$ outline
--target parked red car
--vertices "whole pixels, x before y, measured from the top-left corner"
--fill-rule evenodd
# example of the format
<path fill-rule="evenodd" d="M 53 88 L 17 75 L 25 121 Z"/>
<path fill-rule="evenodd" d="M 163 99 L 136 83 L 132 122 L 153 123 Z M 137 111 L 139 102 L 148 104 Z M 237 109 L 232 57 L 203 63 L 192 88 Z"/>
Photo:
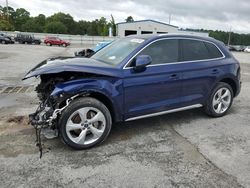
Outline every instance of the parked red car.
<path fill-rule="evenodd" d="M 50 37 L 46 37 L 44 41 L 45 44 L 48 45 L 52 46 L 53 45 L 63 46 L 66 47 L 70 45 L 70 43 L 66 41 L 59 39 L 61 38 L 56 37 L 52 37 L 48 36 Z"/>

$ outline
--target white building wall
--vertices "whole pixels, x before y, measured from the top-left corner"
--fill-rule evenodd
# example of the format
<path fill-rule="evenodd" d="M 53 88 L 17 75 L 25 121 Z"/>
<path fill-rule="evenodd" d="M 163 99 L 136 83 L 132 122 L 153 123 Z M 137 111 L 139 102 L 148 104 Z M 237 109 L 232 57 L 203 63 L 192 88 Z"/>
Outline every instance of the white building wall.
<path fill-rule="evenodd" d="M 138 35 L 142 34 L 142 31 L 151 31 L 153 35 L 154 34 L 157 34 L 157 32 L 173 33 L 177 33 L 178 32 L 178 28 L 170 25 L 167 25 L 151 21 L 144 21 L 140 22 L 133 22 L 123 23 L 117 24 L 117 35 L 120 37 L 124 37 L 125 35 L 125 30 L 136 30 Z"/>

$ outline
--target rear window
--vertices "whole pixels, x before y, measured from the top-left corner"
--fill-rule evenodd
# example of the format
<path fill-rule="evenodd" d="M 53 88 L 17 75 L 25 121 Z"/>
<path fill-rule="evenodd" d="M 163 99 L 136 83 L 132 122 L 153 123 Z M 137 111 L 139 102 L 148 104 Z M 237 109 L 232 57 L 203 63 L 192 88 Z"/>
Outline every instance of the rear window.
<path fill-rule="evenodd" d="M 222 57 L 224 56 L 222 54 L 215 45 L 211 43 L 197 40 L 186 39 L 182 39 L 181 41 L 182 49 L 182 55 L 183 61 L 190 61 L 199 60 L 212 59 Z"/>
<path fill-rule="evenodd" d="M 215 58 L 219 58 L 224 56 L 222 54 L 217 47 L 213 44 L 212 43 L 204 42 L 208 50 L 210 59 Z"/>

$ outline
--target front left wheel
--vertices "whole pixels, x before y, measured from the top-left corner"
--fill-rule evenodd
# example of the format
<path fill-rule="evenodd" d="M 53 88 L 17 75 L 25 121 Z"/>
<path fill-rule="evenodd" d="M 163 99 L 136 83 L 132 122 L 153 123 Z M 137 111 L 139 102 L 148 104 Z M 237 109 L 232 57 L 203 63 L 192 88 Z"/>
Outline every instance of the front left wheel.
<path fill-rule="evenodd" d="M 78 150 L 83 149 L 87 149 L 101 143 L 106 139 L 110 132 L 112 124 L 111 115 L 108 109 L 104 104 L 97 100 L 93 98 L 87 97 L 77 99 L 70 103 L 70 105 L 64 110 L 62 114 L 59 122 L 60 130 L 60 134 L 64 142 L 71 147 Z"/>

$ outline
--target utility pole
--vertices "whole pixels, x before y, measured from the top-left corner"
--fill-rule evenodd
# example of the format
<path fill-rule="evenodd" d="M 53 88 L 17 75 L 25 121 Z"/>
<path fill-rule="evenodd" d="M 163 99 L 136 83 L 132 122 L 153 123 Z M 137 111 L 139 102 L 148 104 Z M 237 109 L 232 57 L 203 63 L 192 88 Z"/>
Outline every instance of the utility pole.
<path fill-rule="evenodd" d="M 171 22 L 171 16 L 172 16 L 170 12 L 169 17 L 169 25 Z"/>
<path fill-rule="evenodd" d="M 6 0 L 6 4 L 7 16 L 8 21 L 9 19 L 9 13 L 8 4 L 8 0 Z"/>
<path fill-rule="evenodd" d="M 230 44 L 231 36 L 231 32 L 232 28 L 230 25 L 229 35 L 228 40 L 228 47 Z"/>

